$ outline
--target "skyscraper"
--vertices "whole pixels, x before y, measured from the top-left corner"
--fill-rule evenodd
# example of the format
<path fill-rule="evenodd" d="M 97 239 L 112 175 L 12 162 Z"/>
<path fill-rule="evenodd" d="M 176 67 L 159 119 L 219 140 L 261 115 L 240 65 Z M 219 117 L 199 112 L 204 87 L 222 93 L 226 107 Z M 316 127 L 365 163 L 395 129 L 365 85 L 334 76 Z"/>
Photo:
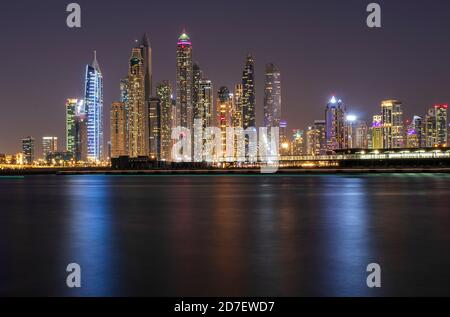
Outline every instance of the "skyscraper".
<path fill-rule="evenodd" d="M 152 50 L 148 36 L 144 34 L 140 41 L 137 42 L 136 48 L 140 49 L 143 62 L 142 69 L 143 74 L 144 78 L 144 82 L 145 102 L 149 102 L 153 95 L 152 93 L 153 87 L 153 73 Z"/>
<path fill-rule="evenodd" d="M 327 106 L 325 116 L 326 120 L 326 133 L 327 151 L 333 151 L 345 148 L 345 108 L 342 101 L 337 99 L 333 96 L 329 102 Z"/>
<path fill-rule="evenodd" d="M 426 147 L 425 137 L 424 132 L 424 122 L 422 117 L 420 116 L 414 116 L 412 121 L 411 122 L 407 124 L 406 135 L 406 147 L 409 148 L 421 148 Z"/>
<path fill-rule="evenodd" d="M 399 148 L 403 148 L 405 144 L 404 141 L 404 129 L 403 116 L 402 103 L 397 100 L 386 100 L 382 102 L 382 114 L 383 136 L 383 145 L 385 149 Z"/>
<path fill-rule="evenodd" d="M 283 156 L 289 155 L 290 153 L 290 139 L 288 135 L 288 129 L 287 131 L 288 123 L 286 120 L 282 120 L 284 121 L 280 121 L 279 128 L 279 154 Z M 268 130 L 268 134 L 270 137 L 270 133 Z M 272 141 L 267 141 L 270 142 Z"/>
<path fill-rule="evenodd" d="M 255 83 L 255 79 L 254 60 L 251 54 L 248 54 L 245 65 L 242 78 L 242 83 L 243 95 L 242 99 L 243 119 L 243 128 L 246 129 L 250 127 L 256 128 L 256 102 Z"/>
<path fill-rule="evenodd" d="M 316 120 L 315 119 L 313 128 L 317 131 L 318 135 L 318 150 L 317 155 L 326 155 L 327 151 L 326 132 L 326 121 L 324 120 Z"/>
<path fill-rule="evenodd" d="M 145 70 L 144 68 L 145 64 L 139 48 L 133 48 L 129 64 L 129 69 L 127 91 L 126 95 L 128 99 L 126 103 L 128 135 L 128 156 L 133 157 L 148 156 L 149 152 L 148 111 L 148 103 L 145 99 Z"/>
<path fill-rule="evenodd" d="M 57 142 L 58 144 L 58 138 L 56 137 L 43 137 L 42 140 L 43 157 L 44 159 L 45 160 L 49 154 L 55 153 L 58 151 L 58 147 Z"/>
<path fill-rule="evenodd" d="M 315 156 L 320 155 L 320 145 L 319 136 L 320 132 L 313 126 L 309 126 L 307 129 L 306 134 L 306 154 L 310 156 Z"/>
<path fill-rule="evenodd" d="M 436 129 L 436 146 L 439 147 L 447 147 L 448 141 L 448 126 L 447 121 L 448 113 L 448 105 L 441 104 L 439 105 L 435 105 Z"/>
<path fill-rule="evenodd" d="M 264 126 L 268 128 L 275 127 L 279 127 L 281 118 L 281 75 L 278 67 L 273 64 L 266 64 L 265 85 L 264 108 Z"/>
<path fill-rule="evenodd" d="M 291 155 L 296 156 L 300 156 L 304 154 L 304 136 L 305 138 L 304 131 L 303 131 L 299 129 L 294 129 L 296 130 L 293 130 L 292 138 Z"/>
<path fill-rule="evenodd" d="M 373 116 L 373 121 L 371 131 L 372 131 L 371 136 L 372 134 L 372 149 L 378 150 L 384 148 L 384 144 L 383 131 L 384 130 L 383 123 L 383 119 L 382 115 L 377 115 Z"/>
<path fill-rule="evenodd" d="M 199 84 L 198 97 L 198 104 L 197 119 L 203 119 L 203 129 L 213 126 L 212 119 L 213 113 L 213 95 L 214 95 L 212 82 L 208 79 L 202 79 Z"/>
<path fill-rule="evenodd" d="M 193 89 L 192 96 L 193 112 L 194 120 L 200 117 L 199 112 L 201 112 L 199 102 L 200 82 L 204 79 L 203 77 L 203 73 L 198 63 L 194 63 L 193 66 L 193 86 L 192 84 Z"/>
<path fill-rule="evenodd" d="M 111 158 L 115 158 L 127 155 L 127 128 L 127 116 L 124 102 L 113 102 L 111 108 L 110 116 L 111 140 Z"/>
<path fill-rule="evenodd" d="M 317 156 L 321 155 L 325 155 L 327 151 L 326 132 L 326 121 L 320 120 L 316 120 L 313 126 L 308 127 L 306 134 L 306 151 L 307 155 Z"/>
<path fill-rule="evenodd" d="M 344 122 L 344 144 L 343 148 L 346 149 L 351 149 L 356 148 L 356 128 L 357 120 L 356 116 L 352 115 L 347 115 Z"/>
<path fill-rule="evenodd" d="M 424 122 L 424 118 L 421 116 L 414 116 L 412 123 L 415 131 L 417 135 L 418 140 L 417 141 L 417 147 L 420 148 L 425 148 L 426 146 L 425 129 Z"/>
<path fill-rule="evenodd" d="M 403 117 L 403 110 L 402 105 L 399 101 L 398 103 L 394 103 L 393 112 L 393 125 L 392 129 L 393 147 L 396 148 L 404 148 L 405 146 L 405 129 Z"/>
<path fill-rule="evenodd" d="M 158 84 L 156 94 L 160 101 L 160 106 L 161 110 L 160 121 L 161 126 L 160 137 L 161 147 L 160 156 L 160 160 L 165 161 L 171 161 L 172 141 L 171 137 L 172 129 L 172 84 L 168 81 L 163 81 L 162 83 Z"/>
<path fill-rule="evenodd" d="M 84 108 L 81 103 L 78 108 L 74 119 L 75 123 L 75 136 L 74 140 L 75 146 L 75 153 L 74 151 L 75 160 L 78 162 L 87 160 L 87 150 L 88 146 L 87 135 L 87 116 Z"/>
<path fill-rule="evenodd" d="M 148 115 L 149 113 L 149 154 L 152 159 L 160 161 L 161 139 L 161 102 L 159 98 L 151 98 L 149 104 Z"/>
<path fill-rule="evenodd" d="M 446 147 L 447 145 L 448 132 L 447 131 L 447 115 L 448 105 L 436 105 L 429 109 L 428 113 L 425 118 L 425 129 L 426 147 Z"/>
<path fill-rule="evenodd" d="M 234 93 L 233 112 L 232 116 L 233 122 L 233 127 L 238 127 L 242 128 L 243 126 L 243 85 L 238 83 L 235 87 Z"/>
<path fill-rule="evenodd" d="M 35 145 L 34 138 L 32 137 L 28 137 L 24 139 L 22 139 L 22 151 L 24 159 L 24 163 L 28 165 L 29 165 L 33 164 L 35 157 Z"/>
<path fill-rule="evenodd" d="M 427 114 L 425 117 L 425 129 L 426 147 L 430 148 L 435 146 L 437 144 L 436 135 L 436 115 L 435 108 L 430 108 L 432 109 L 429 109 Z"/>
<path fill-rule="evenodd" d="M 79 102 L 79 100 L 77 99 L 67 99 L 66 106 L 65 104 L 66 112 L 66 151 L 72 153 L 74 156 L 75 152 L 75 117 Z"/>
<path fill-rule="evenodd" d="M 180 124 L 181 126 L 192 130 L 193 126 L 193 72 L 192 49 L 192 44 L 189 37 L 186 33 L 182 33 L 178 39 L 176 56 L 177 55 L 176 89 L 177 107 L 180 112 Z"/>
<path fill-rule="evenodd" d="M 359 149 L 368 149 L 368 127 L 366 121 L 360 120 L 358 120 L 356 124 L 355 139 L 355 147 Z"/>
<path fill-rule="evenodd" d="M 97 59 L 96 52 L 94 52 L 94 60 L 92 65 L 87 65 L 86 69 L 85 86 L 85 105 L 87 117 L 87 159 L 93 161 L 98 161 L 102 160 L 104 155 L 103 126 L 103 77 Z"/>
<path fill-rule="evenodd" d="M 222 157 L 226 157 L 227 133 L 227 128 L 232 127 L 232 118 L 233 100 L 233 96 L 230 92 L 228 88 L 223 86 L 219 89 L 216 107 L 217 111 L 217 125 L 221 131 L 221 145 Z"/>

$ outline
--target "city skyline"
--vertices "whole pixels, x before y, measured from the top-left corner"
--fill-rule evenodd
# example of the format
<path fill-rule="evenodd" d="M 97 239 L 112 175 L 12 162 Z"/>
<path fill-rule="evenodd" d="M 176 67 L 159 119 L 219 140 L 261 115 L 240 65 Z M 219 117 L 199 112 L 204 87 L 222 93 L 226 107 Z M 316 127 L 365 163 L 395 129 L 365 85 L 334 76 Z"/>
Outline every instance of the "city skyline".
<path fill-rule="evenodd" d="M 0 152 L 14 153 L 20 151 L 20 139 L 30 135 L 39 140 L 41 136 L 53 135 L 64 141 L 64 123 L 57 119 L 65 109 L 61 106 L 68 97 L 82 97 L 79 86 L 81 75 L 79 60 L 83 65 L 91 59 L 92 51 L 97 49 L 105 79 L 104 123 L 105 129 L 105 142 L 110 139 L 107 127 L 109 110 L 113 101 L 119 100 L 117 82 L 125 74 L 123 62 L 116 55 L 126 56 L 133 41 L 140 38 L 145 30 L 149 34 L 154 53 L 154 84 L 168 78 L 174 86 L 175 81 L 173 40 L 184 26 L 195 43 L 195 61 L 199 61 L 215 88 L 223 86 L 233 88 L 242 71 L 242 56 L 251 51 L 255 59 L 257 110 L 258 125 L 262 125 L 264 89 L 264 65 L 271 62 L 278 65 L 283 75 L 283 119 L 288 119 L 289 130 L 296 128 L 305 129 L 315 120 L 322 119 L 323 103 L 332 94 L 339 95 L 356 115 L 369 122 L 382 99 L 397 98 L 402 100 L 406 117 L 410 119 L 415 115 L 425 115 L 426 109 L 436 104 L 448 103 L 450 84 L 446 75 L 449 61 L 445 53 L 447 45 L 442 38 L 444 34 L 439 15 L 449 5 L 441 2 L 421 13 L 428 18 L 426 25 L 413 20 L 419 14 L 420 2 L 408 2 L 412 10 L 408 17 L 400 12 L 401 4 L 381 3 L 388 13 L 383 16 L 383 29 L 374 31 L 368 30 L 364 24 L 365 5 L 352 0 L 350 4 L 343 4 L 341 9 L 329 1 L 322 1 L 316 5 L 310 4 L 308 8 L 315 16 L 327 16 L 333 8 L 346 17 L 333 31 L 326 22 L 319 30 L 289 27 L 285 24 L 272 26 L 271 29 L 261 28 L 265 32 L 256 32 L 261 23 L 256 23 L 240 40 L 246 40 L 239 45 L 229 32 L 224 33 L 215 24 L 211 31 L 200 28 L 195 19 L 179 24 L 176 14 L 160 28 L 156 28 L 156 22 L 137 23 L 118 31 L 118 36 L 99 36 L 103 30 L 93 30 L 88 27 L 94 13 L 102 14 L 98 4 L 82 4 L 87 13 L 83 26 L 78 32 L 62 28 L 60 36 L 68 37 L 72 45 L 68 55 L 75 58 L 57 60 L 57 64 L 60 69 L 54 69 L 58 74 L 62 71 L 67 78 L 54 85 L 54 92 L 49 96 L 40 95 L 32 85 L 19 97 L 12 101 L 9 90 L 4 90 L 4 102 L 12 104 L 12 110 L 2 117 L 1 131 L 4 136 L 0 141 Z M 401 44 L 394 42 L 395 36 L 404 31 L 407 25 L 418 42 L 426 40 L 427 50 L 422 43 L 418 50 L 407 50 L 407 45 L 419 45 L 410 42 L 408 37 Z M 209 50 L 218 53 L 211 35 L 215 30 L 217 34 L 228 34 L 227 45 L 220 54 L 209 54 Z M 356 45 L 362 51 L 358 54 L 345 50 L 347 56 L 332 54 L 324 49 L 332 44 L 337 50 Z M 390 36 L 383 41 L 398 49 L 396 53 L 382 52 L 376 48 L 387 29 Z M 287 12 L 287 3 L 280 3 L 274 11 L 275 17 L 285 16 L 292 24 L 295 18 Z M 267 16 L 267 1 L 254 5 L 254 15 Z M 377 77 L 392 70 L 396 70 L 395 82 L 388 78 L 380 82 Z M 21 116 L 22 120 L 17 120 L 18 114 L 15 109 L 21 106 L 28 110 L 30 117 Z M 356 28 L 352 31 L 359 44 L 351 44 L 347 30 L 350 24 Z M 418 64 L 424 57 L 430 65 L 427 70 Z M 36 59 L 45 62 L 42 52 L 38 52 Z M 170 14 L 163 5 L 159 5 L 164 15 Z M 280 34 L 279 40 L 269 36 L 275 33 Z M 106 47 L 117 46 L 114 53 Z M 408 76 L 410 67 L 416 76 Z M 21 100 L 26 97 L 33 102 L 27 103 Z M 16 122 L 14 127 L 4 121 Z M 142 7 L 147 8 L 142 2 L 136 1 Z M 111 15 L 118 14 L 112 7 Z M 10 69 L 5 66 L 5 77 Z M 48 15 L 57 14 L 50 9 Z M 37 122 L 32 122 L 30 118 L 38 118 Z M 306 62 L 312 65 L 301 68 Z M 48 85 L 51 81 L 40 80 Z M 251 7 L 246 3 L 242 9 Z M 299 17 L 306 13 L 298 11 Z M 7 77 L 14 83 L 14 77 Z M 21 45 L 13 41 L 13 46 Z M 433 55 L 423 55 L 433 51 Z M 41 65 L 36 65 L 36 73 Z M 320 56 L 312 57 L 313 52 Z M 43 118 L 41 112 L 48 114 Z M 361 45 L 368 45 L 366 50 Z M 279 48 L 273 51 L 272 46 Z M 319 62 L 324 66 L 318 67 Z"/>
<path fill-rule="evenodd" d="M 65 149 L 57 151 L 57 137 L 42 137 L 42 159 L 56 158 L 66 160 L 72 157 L 76 161 L 102 161 L 107 158 L 148 156 L 155 160 L 171 161 L 169 144 L 173 142 L 170 129 L 179 126 L 190 129 L 194 140 L 198 137 L 195 132 L 214 126 L 221 129 L 221 149 L 223 157 L 227 151 L 227 128 L 256 128 L 256 97 L 254 59 L 251 52 L 247 54 L 241 84 L 236 84 L 233 92 L 223 85 L 215 94 L 212 83 L 194 59 L 192 41 L 184 29 L 177 41 L 177 94 L 170 93 L 163 96 L 160 90 L 162 86 L 172 87 L 168 79 L 157 84 L 156 94 L 153 94 L 152 50 L 147 33 L 135 41 L 129 61 L 129 75 L 119 81 L 120 101 L 114 101 L 111 106 L 109 128 L 111 133 L 106 157 L 103 121 L 103 76 L 94 50 L 94 61 L 86 66 L 85 85 L 85 100 L 68 98 L 65 105 L 66 113 Z M 366 121 L 352 114 L 341 99 L 332 96 L 325 109 L 325 120 L 315 120 L 313 125 L 306 128 L 292 128 L 292 139 L 288 131 L 288 122 L 282 119 L 281 71 L 272 62 L 265 65 L 263 127 L 280 127 L 280 155 L 323 155 L 331 151 L 347 149 L 388 149 L 444 147 L 448 146 L 448 104 L 437 104 L 430 108 L 425 116 L 415 115 L 411 120 L 405 119 L 402 101 L 393 99 L 381 101 L 381 114 L 374 114 L 371 128 Z M 202 120 L 201 130 L 196 130 L 194 120 Z M 86 125 L 85 139 L 83 145 L 82 126 L 84 120 Z M 22 156 L 29 156 L 22 140 Z M 191 160 L 201 162 L 204 158 L 193 155 Z M 299 146 L 297 154 L 293 150 L 294 146 Z M 86 149 L 86 155 L 81 154 L 82 148 Z M 214 104 L 214 94 L 218 97 Z M 213 111 L 217 115 L 215 123 Z M 202 143 L 209 142 L 205 138 Z M 209 92 L 204 91 L 206 86 Z"/>

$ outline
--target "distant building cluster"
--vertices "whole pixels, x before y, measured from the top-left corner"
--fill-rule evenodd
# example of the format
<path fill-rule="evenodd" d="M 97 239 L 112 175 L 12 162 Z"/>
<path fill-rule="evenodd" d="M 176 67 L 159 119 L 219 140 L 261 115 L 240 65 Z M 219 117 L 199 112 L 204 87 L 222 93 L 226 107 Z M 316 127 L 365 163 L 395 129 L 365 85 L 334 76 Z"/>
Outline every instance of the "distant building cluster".
<path fill-rule="evenodd" d="M 379 114 L 373 116 L 373 122 L 369 124 L 363 120 L 359 120 L 356 116 L 349 114 L 342 100 L 332 97 L 326 107 L 325 114 L 325 120 L 318 120 L 304 131 L 296 129 L 293 132 L 290 145 L 284 145 L 291 148 L 290 154 L 296 156 L 305 155 L 312 156 L 329 155 L 346 149 L 375 150 L 408 149 L 446 148 L 448 144 L 448 105 L 436 105 L 430 108 L 425 116 L 415 115 L 412 120 L 405 120 L 402 102 L 397 100 L 385 100 L 381 102 L 381 109 Z"/>
<path fill-rule="evenodd" d="M 98 164 L 105 160 L 104 133 L 103 120 L 104 116 L 103 111 L 103 76 L 97 58 L 95 51 L 93 63 L 86 66 L 84 93 L 84 98 L 68 98 L 65 105 L 65 124 L 66 128 L 65 133 L 65 149 L 59 150 L 58 137 L 52 136 L 46 136 L 42 138 L 41 146 L 42 152 L 42 157 L 36 157 L 36 149 L 37 145 L 34 138 L 30 136 L 22 140 L 22 152 L 20 156 L 15 155 L 21 159 L 5 161 L 9 164 L 45 166 L 64 166 L 89 165 Z"/>
<path fill-rule="evenodd" d="M 227 134 L 230 128 L 256 128 L 256 101 L 254 60 L 251 54 L 247 55 L 241 79 L 231 88 L 223 86 L 216 90 L 198 63 L 194 62 L 193 45 L 189 36 L 184 33 L 179 36 L 176 47 L 176 78 L 175 91 L 170 81 L 166 80 L 156 85 L 156 92 L 152 86 L 152 50 L 147 36 L 143 37 L 132 50 L 130 59 L 128 76 L 121 81 L 121 100 L 112 104 L 110 116 L 111 144 L 111 159 L 126 156 L 131 158 L 148 157 L 155 161 L 172 162 L 173 129 L 177 127 L 188 128 L 192 133 L 191 138 L 201 140 L 200 145 L 206 146 L 208 136 L 204 134 L 208 127 L 218 127 L 221 132 L 220 137 L 221 153 L 223 157 L 227 151 Z M 264 120 L 266 128 L 281 127 L 281 75 L 278 67 L 269 63 L 266 67 L 266 80 L 264 95 Z M 204 158 L 192 149 L 192 154 L 188 155 L 192 161 L 201 162 Z"/>

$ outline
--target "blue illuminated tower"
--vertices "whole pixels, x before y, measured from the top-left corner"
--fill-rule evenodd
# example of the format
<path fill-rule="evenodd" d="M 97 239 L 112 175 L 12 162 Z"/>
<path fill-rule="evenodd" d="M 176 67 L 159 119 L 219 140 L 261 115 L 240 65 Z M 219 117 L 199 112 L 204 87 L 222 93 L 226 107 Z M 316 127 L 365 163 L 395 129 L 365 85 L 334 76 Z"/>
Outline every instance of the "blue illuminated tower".
<path fill-rule="evenodd" d="M 87 117 L 87 159 L 91 161 L 101 161 L 104 157 L 103 132 L 103 77 L 96 56 L 96 52 L 94 52 L 94 60 L 92 65 L 87 65 L 86 69 L 85 86 L 85 106 Z"/>

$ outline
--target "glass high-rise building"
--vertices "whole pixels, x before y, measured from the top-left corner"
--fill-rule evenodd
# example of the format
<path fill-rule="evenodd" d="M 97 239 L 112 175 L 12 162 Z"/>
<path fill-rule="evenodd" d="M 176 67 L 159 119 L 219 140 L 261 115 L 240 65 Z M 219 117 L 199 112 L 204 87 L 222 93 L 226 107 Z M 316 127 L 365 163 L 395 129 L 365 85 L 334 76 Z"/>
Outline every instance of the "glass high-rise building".
<path fill-rule="evenodd" d="M 78 104 L 78 99 L 68 99 L 65 106 L 66 112 L 66 151 L 72 153 L 72 155 L 75 151 L 75 115 Z"/>
<path fill-rule="evenodd" d="M 198 96 L 198 116 L 195 118 L 202 119 L 203 123 L 203 130 L 208 127 L 212 127 L 213 125 L 212 119 L 213 113 L 213 96 L 214 94 L 212 81 L 204 78 L 200 81 L 199 85 Z"/>
<path fill-rule="evenodd" d="M 94 62 L 86 67 L 85 86 L 85 106 L 87 118 L 87 159 L 91 161 L 101 161 L 104 157 L 104 142 L 103 119 L 103 76 L 97 59 L 96 52 L 94 52 Z"/>
<path fill-rule="evenodd" d="M 447 145 L 448 134 L 447 127 L 447 117 L 448 105 L 436 105 L 429 110 L 425 118 L 425 131 L 426 147 L 446 147 Z"/>
<path fill-rule="evenodd" d="M 382 111 L 383 139 L 383 145 L 385 149 L 400 148 L 405 147 L 405 143 L 403 115 L 402 104 L 399 100 L 384 100 L 381 105 Z"/>
<path fill-rule="evenodd" d="M 127 138 L 128 144 L 128 155 L 131 157 L 149 156 L 149 150 L 148 107 L 149 101 L 146 103 L 145 86 L 145 61 L 141 54 L 141 48 L 133 48 L 131 57 L 129 63 L 129 70 L 126 96 L 127 100 L 125 104 L 127 113 L 127 122 L 128 134 Z"/>
<path fill-rule="evenodd" d="M 198 63 L 194 63 L 193 66 L 193 75 L 192 96 L 193 112 L 194 120 L 200 118 L 201 116 L 201 106 L 199 103 L 200 84 L 203 79 L 204 79 L 202 70 L 201 69 Z"/>
<path fill-rule="evenodd" d="M 176 88 L 177 107 L 180 113 L 180 126 L 190 129 L 192 132 L 193 126 L 193 73 L 192 44 L 189 37 L 186 33 L 182 33 L 178 39 L 176 55 L 177 59 Z"/>
<path fill-rule="evenodd" d="M 255 81 L 255 77 L 254 60 L 251 54 L 248 54 L 245 65 L 242 78 L 242 83 L 243 95 L 242 99 L 243 119 L 243 125 L 244 129 L 251 127 L 256 128 L 256 104 Z"/>
<path fill-rule="evenodd" d="M 384 144 L 383 131 L 384 130 L 383 123 L 383 119 L 382 115 L 377 115 L 373 116 L 373 121 L 371 129 L 371 134 L 372 140 L 371 145 L 372 149 L 379 150 L 384 148 Z"/>
<path fill-rule="evenodd" d="M 127 155 L 127 118 L 125 104 L 122 102 L 113 102 L 111 108 L 110 116 L 111 150 L 111 158 L 115 158 Z"/>
<path fill-rule="evenodd" d="M 153 69 L 152 54 L 152 50 L 148 36 L 145 33 L 137 44 L 136 48 L 140 49 L 143 62 L 142 69 L 144 78 L 144 82 L 145 102 L 149 102 L 153 95 Z"/>
<path fill-rule="evenodd" d="M 326 126 L 326 133 L 327 151 L 333 151 L 345 148 L 346 143 L 345 136 L 345 120 L 346 116 L 345 111 L 345 107 L 342 101 L 337 99 L 333 96 L 330 100 L 326 108 L 325 116 Z"/>
<path fill-rule="evenodd" d="M 447 122 L 448 114 L 448 105 L 440 104 L 442 105 L 435 105 L 436 131 L 436 146 L 439 147 L 447 147 L 448 141 L 448 126 Z"/>
<path fill-rule="evenodd" d="M 277 66 L 273 64 L 266 64 L 265 83 L 264 110 L 264 126 L 268 128 L 275 127 L 279 127 L 281 118 L 281 74 Z"/>
<path fill-rule="evenodd" d="M 356 148 L 361 149 L 368 149 L 368 126 L 366 122 L 362 120 L 358 120 L 356 124 L 355 138 L 355 142 L 354 143 Z"/>
<path fill-rule="evenodd" d="M 227 133 L 227 128 L 232 127 L 232 118 L 233 100 L 233 96 L 227 87 L 224 86 L 219 89 L 217 96 L 216 108 L 217 116 L 217 125 L 221 131 L 221 145 L 222 157 L 224 158 L 226 157 Z"/>
<path fill-rule="evenodd" d="M 305 134 L 303 130 L 298 129 L 294 129 L 292 133 L 292 138 L 291 155 L 296 156 L 300 156 L 304 154 L 304 141 Z"/>
<path fill-rule="evenodd" d="M 431 147 L 435 147 L 437 143 L 436 136 L 436 115 L 435 108 L 430 108 L 432 109 L 429 109 L 427 114 L 425 117 L 425 129 L 426 147 L 431 148 Z"/>
<path fill-rule="evenodd" d="M 76 117 L 82 112 L 84 112 L 84 101 L 79 99 L 67 99 L 66 106 L 66 151 L 70 153 L 75 156 L 76 149 L 76 145 L 75 141 L 76 137 Z"/>
<path fill-rule="evenodd" d="M 49 154 L 56 153 L 58 150 L 58 139 L 57 137 L 53 137 L 49 136 L 51 137 L 43 137 L 42 140 L 43 157 L 44 159 L 45 160 Z"/>
<path fill-rule="evenodd" d="M 315 120 L 314 123 L 314 128 L 318 133 L 318 155 L 326 155 L 327 150 L 326 133 L 326 121 L 324 120 Z"/>
<path fill-rule="evenodd" d="M 149 154 L 150 158 L 160 161 L 161 141 L 161 100 L 158 98 L 151 98 L 149 104 L 148 115 L 149 113 Z"/>
<path fill-rule="evenodd" d="M 238 127 L 242 128 L 243 126 L 243 85 L 238 83 L 235 87 L 234 93 L 233 112 L 232 118 L 233 120 L 233 127 L 239 128 Z"/>
<path fill-rule="evenodd" d="M 326 121 L 322 120 L 316 120 L 313 126 L 308 127 L 306 134 L 306 151 L 307 155 L 317 156 L 321 155 L 325 155 L 327 151 L 326 132 Z"/>
<path fill-rule="evenodd" d="M 30 165 L 33 164 L 35 157 L 35 145 L 34 138 L 32 137 L 26 137 L 28 138 L 22 139 L 22 155 L 23 153 L 24 164 Z"/>
<path fill-rule="evenodd" d="M 81 105 L 78 109 L 74 119 L 75 123 L 75 140 L 74 138 L 75 148 L 74 157 L 77 162 L 87 161 L 87 151 L 88 147 L 87 132 L 87 115 L 84 109 Z"/>
<path fill-rule="evenodd" d="M 172 100 L 172 86 L 170 82 L 166 80 L 157 85 L 156 94 L 160 101 L 160 106 L 161 110 L 160 119 L 161 128 L 160 135 L 160 161 L 172 161 L 172 141 L 171 137 L 172 129 L 172 117 L 173 113 Z"/>
<path fill-rule="evenodd" d="M 393 116 L 392 120 L 393 124 L 392 130 L 393 146 L 395 148 L 404 148 L 405 146 L 405 128 L 403 116 L 403 110 L 401 102 L 395 102 L 393 108 Z"/>
<path fill-rule="evenodd" d="M 419 116 L 414 116 L 412 121 L 407 125 L 406 134 L 406 147 L 409 148 L 422 148 L 426 147 L 426 140 L 424 132 L 424 122 L 423 117 Z"/>

